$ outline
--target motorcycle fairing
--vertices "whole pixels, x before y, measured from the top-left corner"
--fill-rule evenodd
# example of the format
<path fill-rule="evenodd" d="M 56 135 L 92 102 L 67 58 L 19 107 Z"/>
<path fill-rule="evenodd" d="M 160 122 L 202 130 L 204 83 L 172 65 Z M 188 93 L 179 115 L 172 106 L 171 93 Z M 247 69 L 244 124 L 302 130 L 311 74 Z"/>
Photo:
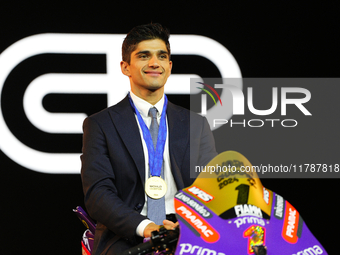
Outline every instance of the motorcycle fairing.
<path fill-rule="evenodd" d="M 251 168 L 249 161 L 242 155 L 233 151 L 227 151 L 216 156 L 207 166 L 215 166 L 215 169 L 224 166 L 231 171 L 231 165 L 235 171 L 223 172 L 210 171 L 202 172 L 192 185 L 178 192 L 175 197 L 175 208 L 180 226 L 180 235 L 175 254 L 180 255 L 190 254 L 197 255 L 255 254 L 251 246 L 262 245 L 267 246 L 267 254 L 279 255 L 296 254 L 328 254 L 323 247 L 309 230 L 298 211 L 287 201 L 277 194 L 263 187 L 255 171 L 245 173 L 240 171 L 242 166 Z M 231 217 L 233 211 L 236 217 Z"/>

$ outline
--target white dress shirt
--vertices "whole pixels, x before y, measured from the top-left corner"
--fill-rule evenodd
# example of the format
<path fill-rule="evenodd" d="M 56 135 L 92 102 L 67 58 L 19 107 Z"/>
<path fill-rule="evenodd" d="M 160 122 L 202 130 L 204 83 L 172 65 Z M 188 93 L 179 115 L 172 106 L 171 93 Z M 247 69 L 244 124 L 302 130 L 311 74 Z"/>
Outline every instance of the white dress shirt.
<path fill-rule="evenodd" d="M 167 191 L 165 195 L 165 204 L 166 214 L 170 214 L 175 213 L 174 204 L 174 195 L 176 194 L 177 190 L 176 186 L 171 170 L 170 158 L 169 153 L 169 140 L 168 123 L 166 118 L 167 134 L 163 156 L 164 179 L 167 185 Z M 139 112 L 147 127 L 150 128 L 152 118 L 148 114 L 150 108 L 154 107 L 158 110 L 157 117 L 158 125 L 160 121 L 164 103 L 164 96 L 154 105 L 153 105 L 142 99 L 131 92 L 130 91 L 130 95 L 136 108 Z M 144 155 L 145 161 L 145 182 L 150 176 L 149 163 L 148 150 L 145 142 L 143 136 L 142 131 L 137 118 L 137 116 L 135 113 L 136 121 L 137 121 L 141 137 Z M 147 220 L 143 220 L 138 226 L 136 230 L 136 234 L 143 237 L 144 230 L 147 225 L 153 221 Z M 145 193 L 145 203 L 141 213 L 142 215 L 147 216 L 147 196 Z"/>

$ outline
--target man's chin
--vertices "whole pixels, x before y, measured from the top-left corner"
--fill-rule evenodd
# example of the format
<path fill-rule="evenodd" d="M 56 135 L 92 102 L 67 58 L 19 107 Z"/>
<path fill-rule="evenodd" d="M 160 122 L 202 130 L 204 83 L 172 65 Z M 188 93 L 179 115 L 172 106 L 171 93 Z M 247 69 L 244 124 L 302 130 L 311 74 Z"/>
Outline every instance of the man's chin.
<path fill-rule="evenodd" d="M 147 88 L 149 91 L 153 91 L 154 92 L 160 90 L 162 90 L 164 87 L 164 85 L 155 84 L 151 84 L 147 86 Z"/>

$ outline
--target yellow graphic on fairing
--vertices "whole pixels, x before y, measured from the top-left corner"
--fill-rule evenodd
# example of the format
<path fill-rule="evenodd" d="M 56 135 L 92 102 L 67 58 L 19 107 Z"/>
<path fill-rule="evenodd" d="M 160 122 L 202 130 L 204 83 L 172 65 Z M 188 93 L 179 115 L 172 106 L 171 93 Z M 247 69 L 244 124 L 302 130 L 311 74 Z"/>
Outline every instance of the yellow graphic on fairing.
<path fill-rule="evenodd" d="M 259 245 L 265 245 L 265 228 L 260 226 L 252 225 L 254 226 L 251 226 L 244 231 L 243 236 L 244 238 L 248 238 L 248 254 L 252 254 L 255 253 L 254 249 L 251 247 Z"/>
<path fill-rule="evenodd" d="M 218 215 L 220 215 L 230 209 L 239 204 L 248 204 L 256 206 L 268 215 L 270 216 L 273 198 L 272 191 L 264 188 L 255 170 L 247 159 L 240 153 L 233 151 L 227 151 L 219 154 L 207 164 L 207 166 L 200 168 L 200 173 L 194 183 L 182 191 L 184 191 L 198 199 L 208 208 Z"/>

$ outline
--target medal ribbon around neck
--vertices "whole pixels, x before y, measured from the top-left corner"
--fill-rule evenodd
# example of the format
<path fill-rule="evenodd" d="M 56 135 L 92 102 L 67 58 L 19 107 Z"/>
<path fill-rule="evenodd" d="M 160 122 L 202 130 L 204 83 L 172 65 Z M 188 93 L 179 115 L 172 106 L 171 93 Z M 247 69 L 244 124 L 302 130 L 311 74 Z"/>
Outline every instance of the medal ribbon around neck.
<path fill-rule="evenodd" d="M 156 151 L 154 149 L 152 138 L 149 130 L 139 112 L 133 102 L 129 93 L 128 95 L 130 103 L 133 109 L 137 116 L 138 121 L 143 133 L 143 137 L 148 149 L 150 176 L 161 176 L 161 172 L 163 161 L 163 156 L 166 138 L 167 136 L 166 117 L 166 113 L 167 105 L 168 101 L 166 95 L 164 95 L 164 102 L 159 128 L 157 140 Z"/>

